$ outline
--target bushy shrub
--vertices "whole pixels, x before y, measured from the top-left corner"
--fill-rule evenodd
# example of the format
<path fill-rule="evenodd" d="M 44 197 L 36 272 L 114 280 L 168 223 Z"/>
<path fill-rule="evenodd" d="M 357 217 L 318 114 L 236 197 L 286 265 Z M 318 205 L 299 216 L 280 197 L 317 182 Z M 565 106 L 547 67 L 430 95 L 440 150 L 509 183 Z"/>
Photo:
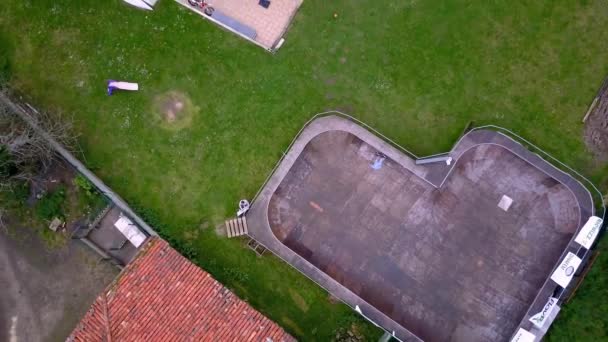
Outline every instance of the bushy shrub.
<path fill-rule="evenodd" d="M 56 217 L 63 218 L 63 205 L 65 201 L 66 197 L 65 188 L 61 187 L 50 193 L 49 193 L 42 197 L 36 206 L 36 213 L 39 218 L 45 220 L 51 220 Z"/>
<path fill-rule="evenodd" d="M 96 196 L 97 192 L 95 188 L 91 182 L 86 178 L 80 174 L 74 178 L 74 184 L 79 188 L 85 192 L 88 197 L 92 197 Z"/>
<path fill-rule="evenodd" d="M 29 183 L 25 181 L 20 181 L 22 182 L 15 182 L 15 184 L 11 187 L 10 191 L 11 199 L 17 202 L 22 204 L 26 202 L 30 194 L 30 187 Z"/>

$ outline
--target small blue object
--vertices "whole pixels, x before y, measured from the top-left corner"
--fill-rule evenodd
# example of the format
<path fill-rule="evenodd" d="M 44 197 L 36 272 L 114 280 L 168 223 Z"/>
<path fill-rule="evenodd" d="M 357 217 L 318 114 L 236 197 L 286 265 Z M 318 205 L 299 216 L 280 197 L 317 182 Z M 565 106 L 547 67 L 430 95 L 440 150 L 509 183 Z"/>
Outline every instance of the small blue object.
<path fill-rule="evenodd" d="M 373 170 L 377 170 L 381 169 L 386 158 L 384 155 L 378 155 L 371 165 L 370 165 Z"/>
<path fill-rule="evenodd" d="M 114 90 L 117 88 L 114 86 L 115 80 L 108 80 L 107 87 L 107 91 L 108 95 L 112 95 Z"/>

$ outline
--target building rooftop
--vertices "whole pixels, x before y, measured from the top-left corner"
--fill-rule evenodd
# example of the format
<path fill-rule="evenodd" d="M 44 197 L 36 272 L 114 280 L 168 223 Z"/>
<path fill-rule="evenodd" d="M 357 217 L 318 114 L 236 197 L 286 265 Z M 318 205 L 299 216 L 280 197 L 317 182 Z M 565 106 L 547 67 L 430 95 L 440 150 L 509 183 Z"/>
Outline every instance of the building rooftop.
<path fill-rule="evenodd" d="M 237 340 L 242 341 L 284 342 L 296 340 L 280 327 L 250 306 L 213 278 L 206 272 L 189 261 L 160 238 L 151 238 L 139 252 L 135 259 L 122 272 L 98 297 L 67 340 L 70 341 L 166 341 L 170 340 L 215 341 Z"/>

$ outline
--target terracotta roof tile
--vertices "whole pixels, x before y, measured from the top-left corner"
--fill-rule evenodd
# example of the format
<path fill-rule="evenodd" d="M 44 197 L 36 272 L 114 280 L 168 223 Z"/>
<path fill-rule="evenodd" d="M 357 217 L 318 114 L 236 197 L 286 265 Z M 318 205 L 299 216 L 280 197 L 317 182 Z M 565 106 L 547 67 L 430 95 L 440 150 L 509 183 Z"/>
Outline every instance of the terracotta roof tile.
<path fill-rule="evenodd" d="M 163 239 L 153 238 L 142 248 L 134 261 L 126 267 L 116 280 L 99 296 L 69 337 L 67 341 L 82 342 L 107 341 L 106 318 L 104 311 L 104 295 L 107 301 L 107 313 L 113 341 L 231 341 L 288 342 L 296 340 L 280 327 L 247 304 L 214 279 L 207 273 L 190 262 L 173 249 Z"/>

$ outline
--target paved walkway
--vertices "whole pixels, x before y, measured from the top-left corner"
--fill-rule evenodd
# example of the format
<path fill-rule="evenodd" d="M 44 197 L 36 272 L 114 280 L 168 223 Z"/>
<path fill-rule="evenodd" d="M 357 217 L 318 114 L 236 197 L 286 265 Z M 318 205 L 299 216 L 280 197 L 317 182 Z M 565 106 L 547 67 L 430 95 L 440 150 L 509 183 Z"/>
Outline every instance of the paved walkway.
<path fill-rule="evenodd" d="M 12 238 L 0 231 L 0 295 L 0 341 L 18 342 L 35 341 L 62 341 L 66 338 L 101 290 L 114 279 L 119 270 L 108 262 L 101 261 L 99 256 L 79 241 L 71 240 L 67 246 L 47 251 L 45 244 L 35 233 L 25 228 L 19 228 L 22 233 L 18 239 Z"/>

